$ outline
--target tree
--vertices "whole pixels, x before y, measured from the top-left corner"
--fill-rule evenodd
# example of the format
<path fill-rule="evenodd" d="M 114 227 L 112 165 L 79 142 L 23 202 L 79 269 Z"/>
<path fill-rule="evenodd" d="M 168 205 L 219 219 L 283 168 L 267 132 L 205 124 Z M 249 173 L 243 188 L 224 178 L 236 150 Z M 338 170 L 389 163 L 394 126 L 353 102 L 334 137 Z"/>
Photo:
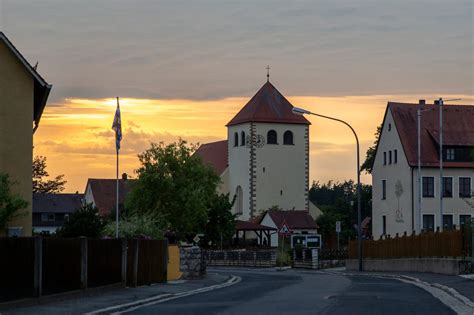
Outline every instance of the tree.
<path fill-rule="evenodd" d="M 85 204 L 79 209 L 70 215 L 69 218 L 65 223 L 63 227 L 56 232 L 57 235 L 63 237 L 78 237 L 82 236 L 89 237 L 100 237 L 105 224 L 103 220 L 99 215 L 98 209 L 91 204 Z"/>
<path fill-rule="evenodd" d="M 197 145 L 189 145 L 180 138 L 178 142 L 166 145 L 162 142 L 158 144 L 152 143 L 150 148 L 138 155 L 141 166 L 136 172 L 138 176 L 132 186 L 126 202 L 126 208 L 133 212 L 140 213 L 150 213 L 159 215 L 169 224 L 170 230 L 180 238 L 198 233 L 207 222 L 207 210 L 215 194 L 220 178 L 209 165 L 203 163 L 199 156 L 191 154 L 196 150 Z"/>
<path fill-rule="evenodd" d="M 36 156 L 33 160 L 32 170 L 33 188 L 33 193 L 59 193 L 65 189 L 64 185 L 68 182 L 64 179 L 64 175 L 59 175 L 52 179 L 46 179 L 50 175 L 46 170 L 46 156 Z"/>
<path fill-rule="evenodd" d="M 229 194 L 221 194 L 219 195 L 215 194 L 209 207 L 208 214 L 208 221 L 205 227 L 205 235 L 204 242 L 208 244 L 209 240 L 213 245 L 219 244 L 222 249 L 222 242 L 229 241 L 234 236 L 236 227 L 235 216 L 231 211 L 235 198 L 231 203 L 229 200 Z"/>
<path fill-rule="evenodd" d="M 11 192 L 11 187 L 13 184 L 10 179 L 8 174 L 0 173 L 0 230 L 4 229 L 7 225 L 8 222 L 15 218 L 23 216 L 27 214 L 26 210 L 22 212 L 20 210 L 24 209 L 28 206 L 28 202 L 24 200 L 19 196 Z"/>
<path fill-rule="evenodd" d="M 376 151 L 379 138 L 381 133 L 382 127 L 382 125 L 379 125 L 375 134 L 374 133 L 375 139 L 375 140 L 372 146 L 368 148 L 367 152 L 366 153 L 366 158 L 364 162 L 361 167 L 360 171 L 363 172 L 363 171 L 368 174 L 371 174 L 373 165 L 375 160 Z"/>
<path fill-rule="evenodd" d="M 135 213 L 130 215 L 121 216 L 119 223 L 119 236 L 126 238 L 141 238 L 162 239 L 166 228 L 164 220 L 157 216 L 150 214 L 139 214 Z M 113 220 L 109 220 L 103 230 L 103 235 L 115 237 L 116 229 L 116 222 Z"/>

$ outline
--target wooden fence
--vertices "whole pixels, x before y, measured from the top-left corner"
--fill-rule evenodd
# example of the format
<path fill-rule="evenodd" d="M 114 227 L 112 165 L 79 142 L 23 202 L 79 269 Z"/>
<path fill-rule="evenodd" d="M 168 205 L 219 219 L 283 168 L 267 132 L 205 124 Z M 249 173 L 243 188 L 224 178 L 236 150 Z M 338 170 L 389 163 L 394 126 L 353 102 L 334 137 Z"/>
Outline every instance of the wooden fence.
<path fill-rule="evenodd" d="M 68 239 L 56 238 L 26 237 L 24 238 L 0 238 L 0 303 L 21 298 L 46 295 L 112 284 L 126 284 L 130 286 L 134 286 L 166 281 L 167 269 L 167 240 L 137 240 L 72 238 Z"/>
<path fill-rule="evenodd" d="M 367 258 L 387 258 L 432 257 L 445 257 L 464 258 L 471 255 L 471 249 L 468 240 L 471 234 L 466 228 L 462 230 L 450 230 L 441 232 L 429 233 L 424 233 L 417 235 L 409 235 L 397 236 L 393 238 L 388 237 L 384 239 L 376 240 L 364 240 L 362 246 L 362 257 Z M 349 241 L 348 252 L 349 259 L 357 259 L 357 240 Z"/>

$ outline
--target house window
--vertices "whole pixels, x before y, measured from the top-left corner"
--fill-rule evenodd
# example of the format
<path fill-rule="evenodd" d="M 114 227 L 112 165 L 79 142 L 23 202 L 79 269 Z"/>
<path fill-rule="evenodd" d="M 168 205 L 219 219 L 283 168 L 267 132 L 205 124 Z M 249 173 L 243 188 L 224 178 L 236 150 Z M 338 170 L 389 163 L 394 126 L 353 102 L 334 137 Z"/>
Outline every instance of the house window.
<path fill-rule="evenodd" d="M 271 130 L 267 132 L 267 144 L 277 144 L 277 134 L 275 130 Z"/>
<path fill-rule="evenodd" d="M 452 177 L 443 177 L 443 197 L 451 197 L 453 196 L 452 191 L 453 186 Z"/>
<path fill-rule="evenodd" d="M 382 217 L 382 235 L 386 235 L 386 217 L 384 214 Z"/>
<path fill-rule="evenodd" d="M 64 221 L 69 221 L 69 214 L 64 214 Z"/>
<path fill-rule="evenodd" d="M 394 150 L 394 164 L 397 164 L 398 160 L 398 151 L 396 150 Z"/>
<path fill-rule="evenodd" d="M 293 134 L 292 132 L 288 130 L 289 131 L 285 131 L 284 136 L 284 145 L 291 145 L 295 144 L 293 142 Z"/>
<path fill-rule="evenodd" d="M 471 215 L 467 214 L 469 215 L 460 215 L 459 218 L 459 222 L 460 226 L 464 226 L 462 225 L 468 224 L 468 226 L 471 222 Z"/>
<path fill-rule="evenodd" d="M 238 133 L 236 131 L 234 134 L 234 147 L 237 147 L 239 143 Z"/>
<path fill-rule="evenodd" d="M 429 231 L 433 232 L 434 230 L 434 215 L 430 214 L 426 214 L 424 215 L 423 216 L 423 230 L 425 231 Z"/>
<path fill-rule="evenodd" d="M 445 215 L 443 215 L 443 230 L 451 230 L 453 227 L 453 215 L 449 214 Z"/>
<path fill-rule="evenodd" d="M 471 178 L 467 177 L 460 177 L 459 180 L 459 197 L 464 198 L 470 198 L 471 196 Z"/>
<path fill-rule="evenodd" d="M 455 150 L 453 148 L 450 148 L 446 149 L 446 160 L 449 161 L 454 161 L 455 159 Z"/>
<path fill-rule="evenodd" d="M 236 190 L 236 214 L 242 214 L 243 212 L 243 194 L 241 186 L 238 186 Z"/>
<path fill-rule="evenodd" d="M 382 200 L 385 200 L 386 198 L 386 180 L 382 180 Z"/>
<path fill-rule="evenodd" d="M 55 221 L 55 214 L 53 213 L 42 213 L 41 216 L 41 221 L 47 222 L 50 221 Z"/>
<path fill-rule="evenodd" d="M 245 133 L 243 130 L 241 133 L 241 144 L 239 145 L 244 146 L 245 144 Z"/>
<path fill-rule="evenodd" d="M 389 164 L 392 164 L 392 151 L 389 151 Z"/>
<path fill-rule="evenodd" d="M 423 177 L 422 182 L 422 191 L 423 197 L 434 197 L 434 177 Z"/>
<path fill-rule="evenodd" d="M 383 164 L 386 165 L 387 163 L 387 156 L 386 152 L 383 152 L 383 156 L 384 160 Z"/>

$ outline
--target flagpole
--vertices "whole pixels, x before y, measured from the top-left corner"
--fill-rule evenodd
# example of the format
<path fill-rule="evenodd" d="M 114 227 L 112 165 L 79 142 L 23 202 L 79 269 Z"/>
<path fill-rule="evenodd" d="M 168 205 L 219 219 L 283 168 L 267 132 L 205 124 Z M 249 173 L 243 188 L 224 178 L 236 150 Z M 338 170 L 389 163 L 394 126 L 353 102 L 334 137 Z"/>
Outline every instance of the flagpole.
<path fill-rule="evenodd" d="M 120 237 L 119 236 L 119 149 L 120 148 L 116 147 L 116 238 Z M 117 107 L 119 107 L 119 97 L 117 97 Z"/>

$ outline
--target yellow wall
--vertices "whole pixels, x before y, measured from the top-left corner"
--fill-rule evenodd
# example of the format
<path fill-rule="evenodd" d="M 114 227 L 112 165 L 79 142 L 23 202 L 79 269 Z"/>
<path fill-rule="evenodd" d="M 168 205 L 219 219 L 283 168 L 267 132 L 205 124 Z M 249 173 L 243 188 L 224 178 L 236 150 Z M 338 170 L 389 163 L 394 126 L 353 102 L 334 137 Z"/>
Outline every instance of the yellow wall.
<path fill-rule="evenodd" d="M 167 279 L 168 281 L 173 280 L 177 280 L 181 278 L 182 272 L 180 272 L 180 260 L 179 247 L 176 245 L 169 245 L 168 248 L 168 260 Z"/>
<path fill-rule="evenodd" d="M 23 227 L 22 236 L 30 236 L 32 231 L 32 176 L 32 155 L 33 137 L 32 135 L 34 82 L 32 77 L 13 53 L 0 40 L 0 172 L 5 172 L 9 174 L 11 179 L 17 183 L 13 187 L 13 192 L 19 194 L 29 205 L 26 210 L 27 215 L 12 221 L 7 224 L 11 227 Z"/>

